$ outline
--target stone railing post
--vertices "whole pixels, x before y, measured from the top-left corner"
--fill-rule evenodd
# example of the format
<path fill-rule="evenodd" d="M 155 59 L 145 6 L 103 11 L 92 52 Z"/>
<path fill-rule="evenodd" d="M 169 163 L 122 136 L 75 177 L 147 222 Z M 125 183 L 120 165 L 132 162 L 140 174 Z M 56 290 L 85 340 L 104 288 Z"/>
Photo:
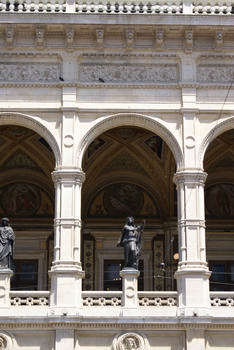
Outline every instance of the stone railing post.
<path fill-rule="evenodd" d="M 135 313 L 138 308 L 138 278 L 140 274 L 141 273 L 137 270 L 133 268 L 124 268 L 124 269 L 120 271 L 120 275 L 122 278 L 122 300 L 123 314 L 131 314 L 131 313 L 135 314 Z"/>
<path fill-rule="evenodd" d="M 13 274 L 13 272 L 11 269 L 7 268 L 0 268 L 0 309 L 3 308 L 9 308 L 10 306 L 10 280 Z"/>
<path fill-rule="evenodd" d="M 66 0 L 66 13 L 75 13 L 75 4 L 76 6 L 75 0 Z"/>
<path fill-rule="evenodd" d="M 193 5 L 192 0 L 183 0 L 183 7 L 182 5 L 183 10 L 183 14 L 193 14 Z"/>
<path fill-rule="evenodd" d="M 50 273 L 51 277 L 51 295 L 50 306 L 54 309 L 54 313 L 59 314 L 64 313 L 69 314 L 78 314 L 81 307 L 82 309 L 82 278 L 84 274 L 82 270 L 80 258 L 81 242 L 80 236 L 81 234 L 81 190 L 82 184 L 85 178 L 85 174 L 79 169 L 74 169 L 62 168 L 54 171 L 52 175 L 55 185 L 55 213 L 54 236 L 54 259 Z"/>
<path fill-rule="evenodd" d="M 205 220 L 204 197 L 204 186 L 207 174 L 199 169 L 186 169 L 175 173 L 174 180 L 177 186 L 178 198 L 178 224 L 179 246 L 179 260 L 178 269 L 175 275 L 178 283 L 178 302 L 179 306 L 178 310 L 179 316 L 209 316 L 210 309 L 209 288 L 209 280 L 210 274 L 206 260 L 205 233 Z"/>

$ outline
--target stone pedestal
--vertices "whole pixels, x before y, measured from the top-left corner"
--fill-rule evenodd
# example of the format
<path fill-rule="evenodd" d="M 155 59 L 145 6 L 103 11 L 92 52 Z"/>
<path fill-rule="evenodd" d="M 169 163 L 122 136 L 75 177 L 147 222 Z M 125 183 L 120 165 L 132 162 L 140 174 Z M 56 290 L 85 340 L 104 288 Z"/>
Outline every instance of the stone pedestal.
<path fill-rule="evenodd" d="M 138 288 L 138 278 L 140 274 L 141 273 L 137 270 L 133 268 L 124 268 L 124 269 L 120 271 L 120 275 L 122 278 L 122 292 L 123 290 L 122 299 L 122 307 L 126 308 L 127 309 L 137 309 L 138 307 L 138 294 L 137 296 Z"/>
<path fill-rule="evenodd" d="M 10 289 L 10 280 L 13 274 L 13 272 L 11 269 L 7 268 L 0 268 L 0 308 L 9 308 L 10 306 L 10 295 L 9 297 Z"/>
<path fill-rule="evenodd" d="M 52 266 L 50 273 L 51 277 L 51 296 L 50 301 L 51 311 L 56 315 L 61 315 L 65 316 L 70 315 L 75 315 L 79 314 L 79 310 L 83 307 L 82 302 L 82 279 L 85 273 L 81 270 L 81 266 L 61 264 Z"/>
<path fill-rule="evenodd" d="M 180 266 L 174 276 L 177 278 L 178 290 L 178 316 L 183 317 L 209 317 L 210 313 L 209 286 L 209 278 L 211 274 L 206 266 L 197 266 L 187 267 L 183 269 Z"/>

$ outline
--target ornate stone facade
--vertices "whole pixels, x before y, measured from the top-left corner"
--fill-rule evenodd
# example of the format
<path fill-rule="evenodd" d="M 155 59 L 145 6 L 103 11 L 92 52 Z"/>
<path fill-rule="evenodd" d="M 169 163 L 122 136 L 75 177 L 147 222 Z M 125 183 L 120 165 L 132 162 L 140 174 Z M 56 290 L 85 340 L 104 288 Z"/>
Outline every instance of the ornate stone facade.
<path fill-rule="evenodd" d="M 233 197 L 234 135 L 233 53 L 234 49 L 233 22 L 233 5 L 222 0 L 197 2 L 187 1 L 136 2 L 76 1 L 25 1 L 1 0 L 0 5 L 0 210 L 2 217 L 9 216 L 16 236 L 15 265 L 14 278 L 10 269 L 0 269 L 0 350 L 91 350 L 230 350 L 234 344 L 233 326 L 234 289 L 233 285 L 234 215 Z M 147 222 L 142 239 L 142 252 L 138 270 L 123 270 L 123 255 L 116 246 L 122 225 L 127 215 L 134 215 L 139 226 L 143 218 Z"/>

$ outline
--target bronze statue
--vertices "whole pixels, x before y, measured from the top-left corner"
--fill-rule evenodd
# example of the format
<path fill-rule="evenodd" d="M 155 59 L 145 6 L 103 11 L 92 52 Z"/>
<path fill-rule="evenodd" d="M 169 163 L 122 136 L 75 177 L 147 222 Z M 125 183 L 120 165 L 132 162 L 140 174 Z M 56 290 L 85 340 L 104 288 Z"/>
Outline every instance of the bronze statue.
<path fill-rule="evenodd" d="M 143 225 L 135 226 L 134 223 L 134 218 L 132 217 L 128 217 L 124 226 L 122 230 L 121 236 L 118 242 L 117 247 L 124 247 L 124 251 L 125 263 L 124 267 L 126 268 L 130 267 L 136 269 L 138 269 L 141 247 L 141 234 L 143 233 L 145 224 L 145 220 L 143 220 Z"/>
<path fill-rule="evenodd" d="M 13 262 L 14 246 L 15 236 L 13 230 L 9 225 L 9 219 L 5 218 L 2 218 L 1 222 L 0 233 L 0 268 L 13 268 Z"/>

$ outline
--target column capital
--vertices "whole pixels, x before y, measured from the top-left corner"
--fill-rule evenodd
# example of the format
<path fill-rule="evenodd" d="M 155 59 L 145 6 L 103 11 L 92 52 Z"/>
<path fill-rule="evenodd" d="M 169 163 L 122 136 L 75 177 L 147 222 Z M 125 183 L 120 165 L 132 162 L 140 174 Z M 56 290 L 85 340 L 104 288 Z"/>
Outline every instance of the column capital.
<path fill-rule="evenodd" d="M 197 168 L 193 169 L 185 169 L 177 171 L 174 175 L 173 180 L 176 185 L 183 184 L 188 184 L 186 185 L 193 184 L 204 185 L 208 174 L 201 169 L 195 169 Z"/>
<path fill-rule="evenodd" d="M 75 168 L 59 167 L 61 168 L 56 168 L 52 173 L 52 178 L 55 184 L 56 183 L 60 183 L 67 182 L 71 183 L 72 182 L 82 184 L 85 180 L 85 173 L 79 168 Z"/>

